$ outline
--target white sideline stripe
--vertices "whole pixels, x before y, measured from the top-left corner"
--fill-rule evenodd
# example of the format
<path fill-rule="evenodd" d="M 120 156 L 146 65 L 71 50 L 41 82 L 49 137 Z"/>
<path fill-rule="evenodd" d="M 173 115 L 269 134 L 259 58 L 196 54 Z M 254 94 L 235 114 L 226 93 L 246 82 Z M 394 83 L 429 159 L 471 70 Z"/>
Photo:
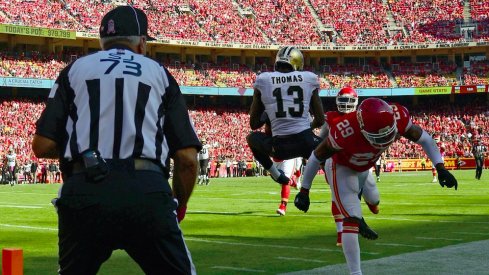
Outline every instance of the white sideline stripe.
<path fill-rule="evenodd" d="M 380 246 L 386 246 L 403 247 L 408 247 L 421 248 L 424 246 L 418 245 L 401 244 L 395 243 L 375 243 L 375 245 Z"/>
<path fill-rule="evenodd" d="M 58 229 L 56 228 L 37 227 L 29 226 L 18 225 L 4 224 L 0 224 L 0 226 L 7 227 L 19 228 L 28 229 L 43 230 L 54 231 L 58 231 Z"/>
<path fill-rule="evenodd" d="M 441 238 L 425 237 L 414 237 L 417 239 L 432 240 L 440 240 L 455 241 L 461 241 L 464 239 L 457 239 L 445 238 Z"/>
<path fill-rule="evenodd" d="M 471 232 L 452 232 L 458 234 L 474 235 L 482 235 L 484 236 L 489 235 L 489 233 L 485 233 Z"/>
<path fill-rule="evenodd" d="M 34 209 L 45 208 L 41 206 L 36 206 L 20 205 L 0 205 L 0 208 L 27 208 Z"/>
<path fill-rule="evenodd" d="M 323 263 L 327 263 L 327 261 L 318 260 L 310 259 L 301 258 L 285 257 L 276 257 L 276 259 L 287 260 L 297 261 L 308 262 Z"/>
<path fill-rule="evenodd" d="M 219 269 L 232 270 L 237 271 L 252 272 L 256 272 L 263 273 L 266 271 L 264 270 L 251 269 L 245 268 L 240 268 L 224 266 L 214 266 L 211 268 L 215 269 Z"/>
<path fill-rule="evenodd" d="M 321 248 L 299 247 L 293 246 L 275 245 L 259 244 L 255 244 L 239 242 L 229 242 L 210 240 L 195 238 L 191 238 L 186 237 L 185 240 L 188 241 L 204 242 L 209 243 L 219 244 L 234 245 L 242 246 L 263 247 L 279 248 L 288 249 L 297 249 L 310 250 L 324 252 L 332 252 L 343 253 L 341 249 L 333 249 Z M 379 253 L 374 253 L 377 254 Z"/>

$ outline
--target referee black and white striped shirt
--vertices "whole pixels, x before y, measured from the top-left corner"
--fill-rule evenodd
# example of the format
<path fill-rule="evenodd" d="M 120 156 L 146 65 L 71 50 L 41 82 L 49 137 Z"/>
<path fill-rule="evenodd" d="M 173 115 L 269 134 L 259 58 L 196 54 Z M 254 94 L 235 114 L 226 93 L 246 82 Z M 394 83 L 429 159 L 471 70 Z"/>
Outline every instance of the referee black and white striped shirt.
<path fill-rule="evenodd" d="M 474 157 L 479 158 L 483 158 L 485 153 L 487 152 L 487 150 L 485 146 L 480 142 L 476 143 L 478 144 L 474 144 L 474 146 L 472 150 Z"/>
<path fill-rule="evenodd" d="M 98 149 L 104 159 L 144 158 L 159 161 L 164 166 L 168 165 L 169 156 L 179 149 L 192 146 L 200 148 L 200 143 L 189 117 L 186 104 L 176 81 L 166 69 L 151 59 L 136 53 L 123 46 L 117 46 L 107 50 L 94 53 L 80 58 L 65 68 L 60 74 L 50 92 L 46 108 L 37 123 L 37 134 L 53 140 L 61 146 L 60 151 L 64 160 L 69 161 L 78 159 L 81 152 L 90 149 Z"/>

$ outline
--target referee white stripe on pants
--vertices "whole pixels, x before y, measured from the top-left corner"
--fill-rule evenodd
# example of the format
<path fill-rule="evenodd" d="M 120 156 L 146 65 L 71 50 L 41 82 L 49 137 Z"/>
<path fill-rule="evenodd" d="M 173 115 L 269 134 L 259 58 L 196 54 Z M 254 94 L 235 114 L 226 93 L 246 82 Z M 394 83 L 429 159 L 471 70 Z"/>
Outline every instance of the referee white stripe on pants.
<path fill-rule="evenodd" d="M 325 164 L 325 169 L 327 180 L 330 183 L 332 195 L 332 200 L 335 201 L 342 214 L 346 217 L 353 217 L 362 218 L 362 212 L 359 197 L 358 197 L 362 190 L 362 195 L 367 202 L 374 203 L 379 201 L 380 197 L 371 169 L 361 172 L 356 171 L 346 166 L 337 163 L 330 157 Z"/>

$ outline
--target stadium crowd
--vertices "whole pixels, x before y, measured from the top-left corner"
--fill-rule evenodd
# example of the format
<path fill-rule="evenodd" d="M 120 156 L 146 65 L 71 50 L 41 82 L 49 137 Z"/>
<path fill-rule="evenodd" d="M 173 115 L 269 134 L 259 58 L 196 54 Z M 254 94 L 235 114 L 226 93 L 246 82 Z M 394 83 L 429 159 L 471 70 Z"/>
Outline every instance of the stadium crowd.
<path fill-rule="evenodd" d="M 63 1 L 0 1 L 0 23 L 75 30 L 90 33 L 97 33 L 101 16 L 116 5 L 123 2 L 131 4 L 146 11 L 151 25 L 155 26 L 150 34 L 160 39 L 171 39 L 201 41 L 212 41 L 222 43 L 234 42 L 248 44 L 252 43 L 318 45 L 332 43 L 338 45 L 365 44 L 370 45 L 380 45 L 406 43 L 423 43 L 464 41 L 468 38 L 460 32 L 455 32 L 456 25 L 464 20 L 464 0 L 398 0 L 394 1 L 370 0 L 347 0 L 339 1 L 311 0 L 309 5 L 300 0 L 249 0 L 227 1 L 223 0 L 209 1 L 190 0 L 183 2 L 164 0 L 153 1 L 145 0 L 113 1 L 82 1 L 67 0 Z M 469 0 L 471 21 L 477 22 L 477 31 L 471 32 L 471 40 L 489 40 L 489 23 L 487 2 L 480 0 Z M 399 28 L 393 32 L 391 25 Z"/>
<path fill-rule="evenodd" d="M 484 144 L 489 145 L 489 136 L 485 133 L 489 132 L 489 107 L 479 99 L 463 104 L 451 104 L 442 100 L 428 97 L 416 106 L 410 107 L 413 122 L 423 127 L 439 141 L 439 145 L 444 151 L 446 157 L 471 157 L 471 142 L 473 137 L 481 138 Z M 205 138 L 212 147 L 211 156 L 214 168 L 217 161 L 224 164 L 228 160 L 244 160 L 249 162 L 253 161 L 252 154 L 247 145 L 245 138 L 250 131 L 248 110 L 242 107 L 195 107 L 190 109 L 190 115 L 194 121 L 196 130 L 201 138 Z M 12 147 L 17 156 L 17 165 L 20 173 L 23 166 L 31 162 L 38 162 L 32 152 L 30 144 L 35 130 L 34 124 L 45 104 L 28 100 L 6 99 L 1 101 L 0 116 L 0 158 L 4 167 L 5 156 Z M 387 157 L 392 158 L 421 158 L 419 145 L 400 139 L 389 150 Z M 41 162 L 38 168 L 38 175 L 48 163 Z"/>
<path fill-rule="evenodd" d="M 379 45 L 406 43 L 445 42 L 465 41 L 465 36 L 454 31 L 457 24 L 464 21 L 464 0 L 346 0 L 340 1 L 310 0 L 310 6 L 300 0 L 239 0 L 232 2 L 223 0 L 209 1 L 190 0 L 183 2 L 165 0 L 131 0 L 125 1 L 146 11 L 152 28 L 150 34 L 160 39 L 171 39 L 228 43 L 236 42 L 246 43 L 320 45 L 330 43 L 340 45 L 362 44 Z M 417 87 L 489 84 L 489 60 L 471 61 L 471 68 L 463 68 L 460 78 L 455 74 L 460 68 L 451 63 L 443 62 L 410 63 L 397 61 L 381 66 L 375 62 L 364 65 L 355 64 L 329 65 L 320 64 L 319 68 L 307 67 L 319 75 L 322 89 L 350 86 L 361 88 Z M 101 16 L 122 1 L 83 1 L 66 0 L 62 1 L 0 1 L 0 23 L 74 30 L 97 34 Z M 489 127 L 487 105 L 474 102 L 466 106 L 446 104 L 432 107 L 423 103 L 413 109 L 413 120 L 438 138 L 448 157 L 470 156 L 470 137 L 488 133 Z M 252 160 L 252 155 L 244 139 L 249 128 L 247 110 L 240 108 L 219 107 L 211 108 L 198 107 L 191 110 L 191 115 L 200 134 L 207 138 L 213 146 L 213 160 L 239 159 Z M 192 61 L 187 64 L 162 61 L 182 86 L 222 87 L 251 88 L 258 73 L 274 68 L 257 58 L 255 67 L 251 68 L 243 64 L 231 64 L 227 61 L 216 64 Z M 13 148 L 16 154 L 19 165 L 35 160 L 30 148 L 30 144 L 34 129 L 33 121 L 38 117 L 43 107 L 42 103 L 23 100 L 3 100 L 0 112 L 0 158 L 5 160 L 5 153 Z M 76 52 L 46 53 L 34 51 L 1 51 L 0 56 L 0 77 L 55 79 L 60 70 L 80 54 Z M 469 0 L 471 20 L 477 24 L 477 30 L 470 34 L 474 40 L 489 40 L 489 5 L 483 0 Z M 391 147 L 390 156 L 397 158 L 418 157 L 419 148 L 414 144 L 407 144 L 401 140 Z M 394 32 L 388 30 L 392 24 L 401 29 Z M 489 140 L 484 137 L 485 144 L 489 144 Z"/>
<path fill-rule="evenodd" d="M 321 89 L 340 88 L 348 85 L 353 87 L 362 88 L 416 87 L 426 87 L 485 84 L 489 83 L 489 60 L 471 61 L 471 68 L 463 68 L 463 75 L 458 79 L 456 75 L 457 67 L 454 63 L 443 62 L 429 63 L 394 62 L 383 67 L 373 62 L 367 65 L 350 64 L 340 65 L 321 65 L 317 68 L 309 67 L 307 69 L 315 72 L 320 76 Z M 186 64 L 178 62 L 163 61 L 180 84 L 184 86 L 223 87 L 251 88 L 257 75 L 262 69 L 267 70 L 273 69 L 273 65 L 257 66 L 260 70 L 255 70 L 243 64 L 232 64 L 224 62 L 218 64 L 197 62 Z M 75 52 L 43 53 L 35 51 L 19 52 L 2 51 L 0 55 L 0 77 L 38 78 L 45 79 L 55 79 L 60 70 L 80 54 Z"/>

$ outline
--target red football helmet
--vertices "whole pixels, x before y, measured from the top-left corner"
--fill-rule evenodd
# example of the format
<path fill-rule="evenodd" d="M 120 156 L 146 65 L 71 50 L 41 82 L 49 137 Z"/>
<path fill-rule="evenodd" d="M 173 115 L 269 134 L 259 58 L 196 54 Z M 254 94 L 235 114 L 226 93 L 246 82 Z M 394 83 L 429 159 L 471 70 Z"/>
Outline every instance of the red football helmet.
<path fill-rule="evenodd" d="M 336 102 L 338 111 L 344 113 L 349 113 L 355 111 L 358 103 L 358 96 L 356 92 L 353 88 L 349 87 L 346 87 L 341 89 L 338 93 L 336 97 Z"/>
<path fill-rule="evenodd" d="M 383 149 L 390 145 L 396 138 L 397 134 L 397 125 L 394 112 L 390 106 L 383 100 L 376 98 L 368 98 L 359 105 L 357 112 L 357 117 L 362 133 L 372 146 L 379 149 Z"/>

